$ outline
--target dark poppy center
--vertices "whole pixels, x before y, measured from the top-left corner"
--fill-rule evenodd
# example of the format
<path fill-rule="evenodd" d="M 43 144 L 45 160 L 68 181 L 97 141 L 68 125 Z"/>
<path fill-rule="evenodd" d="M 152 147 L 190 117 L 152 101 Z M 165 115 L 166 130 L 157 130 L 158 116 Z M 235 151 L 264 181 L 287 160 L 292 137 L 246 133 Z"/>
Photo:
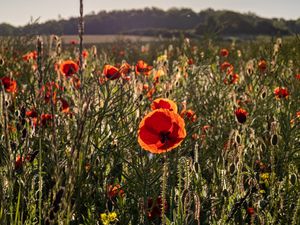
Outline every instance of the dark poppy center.
<path fill-rule="evenodd" d="M 166 131 L 168 132 L 162 132 L 164 131 L 160 132 L 160 140 L 162 144 L 163 142 L 163 144 L 167 142 L 167 140 L 170 140 L 170 137 L 169 137 L 171 133 L 172 132 Z"/>

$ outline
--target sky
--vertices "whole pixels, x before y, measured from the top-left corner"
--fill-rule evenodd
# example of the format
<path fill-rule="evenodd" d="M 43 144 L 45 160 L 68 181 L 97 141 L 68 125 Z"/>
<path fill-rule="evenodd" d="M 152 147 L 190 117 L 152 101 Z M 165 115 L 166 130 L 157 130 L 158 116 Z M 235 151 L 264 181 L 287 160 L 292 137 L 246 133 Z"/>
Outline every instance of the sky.
<path fill-rule="evenodd" d="M 268 18 L 275 18 L 296 19 L 300 18 L 300 0 L 145 0 L 84 0 L 84 14 L 88 14 L 94 11 L 96 13 L 102 10 L 109 11 L 119 9 L 136 9 L 148 7 L 157 7 L 165 10 L 174 7 L 182 8 L 183 7 L 192 9 L 197 12 L 210 8 L 217 10 L 224 9 L 241 12 L 252 12 L 260 16 Z M 27 24 L 31 21 L 31 18 L 35 20 L 39 18 L 38 22 L 44 22 L 48 20 L 62 18 L 66 19 L 78 16 L 79 12 L 79 0 L 0 0 L 0 23 L 8 23 L 17 26 L 21 26 Z"/>

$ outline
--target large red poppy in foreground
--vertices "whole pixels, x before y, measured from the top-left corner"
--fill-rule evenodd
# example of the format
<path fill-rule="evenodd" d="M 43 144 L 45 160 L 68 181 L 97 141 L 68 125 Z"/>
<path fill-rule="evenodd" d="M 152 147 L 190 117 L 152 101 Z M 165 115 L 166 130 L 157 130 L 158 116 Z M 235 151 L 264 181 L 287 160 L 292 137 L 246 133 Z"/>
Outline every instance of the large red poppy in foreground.
<path fill-rule="evenodd" d="M 143 118 L 139 125 L 138 140 L 139 143 L 142 148 L 153 153 L 158 153 L 158 154 L 170 151 L 180 145 L 186 136 L 185 124 L 183 119 L 178 114 L 173 112 L 166 109 L 158 109 L 151 112 Z"/>

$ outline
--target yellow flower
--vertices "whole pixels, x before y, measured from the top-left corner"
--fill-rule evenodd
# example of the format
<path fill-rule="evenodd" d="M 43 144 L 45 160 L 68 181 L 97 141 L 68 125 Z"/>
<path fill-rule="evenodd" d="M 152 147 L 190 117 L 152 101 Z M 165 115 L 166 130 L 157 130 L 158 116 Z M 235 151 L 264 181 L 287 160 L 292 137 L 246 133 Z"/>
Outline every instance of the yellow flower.
<path fill-rule="evenodd" d="M 108 217 L 110 221 L 111 222 L 115 221 L 117 219 L 117 215 L 116 212 L 112 212 L 108 214 Z"/>
<path fill-rule="evenodd" d="M 117 220 L 117 216 L 116 212 L 109 212 L 111 213 L 106 214 L 108 213 L 101 213 L 100 216 L 101 221 L 103 225 L 108 225 L 112 222 L 113 222 Z"/>
<path fill-rule="evenodd" d="M 269 173 L 262 173 L 260 176 L 260 178 L 264 181 L 269 180 Z"/>

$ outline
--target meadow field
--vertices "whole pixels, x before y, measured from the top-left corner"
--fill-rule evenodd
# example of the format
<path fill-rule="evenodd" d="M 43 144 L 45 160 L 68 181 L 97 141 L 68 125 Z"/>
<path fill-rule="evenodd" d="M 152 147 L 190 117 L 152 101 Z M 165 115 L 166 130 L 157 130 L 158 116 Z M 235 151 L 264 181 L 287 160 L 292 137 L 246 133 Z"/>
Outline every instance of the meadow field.
<path fill-rule="evenodd" d="M 158 41 L 154 39 L 121 39 L 92 45 L 88 36 L 82 50 L 76 37 L 63 38 L 56 36 L 44 38 L 38 37 L 4 38 L 0 40 L 0 196 L 0 224 L 104 224 L 135 225 L 139 224 L 188 225 L 224 224 L 300 225 L 300 183 L 299 179 L 300 157 L 300 37 L 282 38 L 278 37 L 267 40 L 223 41 L 211 38 L 191 39 L 186 38 Z"/>

